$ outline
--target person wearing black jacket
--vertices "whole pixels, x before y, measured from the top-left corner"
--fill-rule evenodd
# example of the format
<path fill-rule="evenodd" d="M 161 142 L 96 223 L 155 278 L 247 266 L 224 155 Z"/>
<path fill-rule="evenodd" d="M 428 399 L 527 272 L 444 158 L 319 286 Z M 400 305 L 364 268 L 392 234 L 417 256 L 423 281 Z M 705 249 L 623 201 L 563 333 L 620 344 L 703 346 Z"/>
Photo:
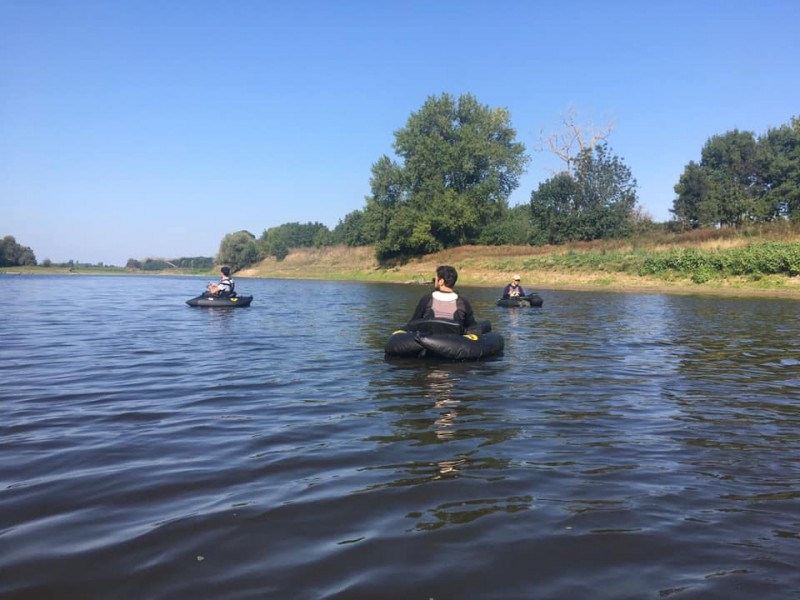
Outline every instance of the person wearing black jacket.
<path fill-rule="evenodd" d="M 422 297 L 419 301 L 412 316 L 411 320 L 424 319 L 436 319 L 449 320 L 457 323 L 465 330 L 476 323 L 472 308 L 468 300 L 460 296 L 453 290 L 458 277 L 457 270 L 453 266 L 444 265 L 437 268 L 434 280 L 434 291 Z"/>

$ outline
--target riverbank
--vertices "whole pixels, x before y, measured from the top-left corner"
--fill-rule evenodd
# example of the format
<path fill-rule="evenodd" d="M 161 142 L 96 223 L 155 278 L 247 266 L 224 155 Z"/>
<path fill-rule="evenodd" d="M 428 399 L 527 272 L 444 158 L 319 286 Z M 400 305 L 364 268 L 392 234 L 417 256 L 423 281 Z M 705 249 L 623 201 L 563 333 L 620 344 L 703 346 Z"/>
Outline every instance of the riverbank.
<path fill-rule="evenodd" d="M 404 284 L 425 284 L 430 281 L 438 265 L 449 264 L 456 266 L 459 272 L 459 285 L 502 288 L 510 279 L 512 274 L 520 274 L 524 289 L 537 290 L 553 289 L 690 294 L 710 294 L 735 296 L 788 297 L 800 299 L 800 277 L 783 275 L 763 275 L 756 277 L 726 277 L 695 284 L 691 278 L 669 275 L 665 277 L 641 276 L 620 269 L 630 268 L 630 260 L 642 261 L 641 249 L 606 243 L 589 243 L 566 248 L 518 246 L 468 246 L 450 249 L 389 267 L 381 267 L 376 261 L 372 247 L 350 248 L 346 247 L 293 249 L 281 262 L 271 257 L 252 267 L 238 272 L 236 277 L 370 281 Z M 736 247 L 736 243 L 728 242 L 717 246 Z"/>
<path fill-rule="evenodd" d="M 460 285 L 500 288 L 508 282 L 513 274 L 520 274 L 524 289 L 536 291 L 549 289 L 720 295 L 800 298 L 800 228 L 787 222 L 749 229 L 707 229 L 678 234 L 648 232 L 647 237 L 628 239 L 572 243 L 561 246 L 462 246 L 388 266 L 377 264 L 373 247 L 294 248 L 283 260 L 268 258 L 253 266 L 236 272 L 236 277 L 366 281 L 405 284 L 428 284 L 439 264 L 451 264 L 458 268 Z M 49 274 L 168 275 L 219 276 L 216 269 L 204 272 L 193 270 L 140 271 L 113 267 L 60 268 L 52 267 L 8 267 L 0 269 L 0 274 L 9 275 L 31 273 Z"/>

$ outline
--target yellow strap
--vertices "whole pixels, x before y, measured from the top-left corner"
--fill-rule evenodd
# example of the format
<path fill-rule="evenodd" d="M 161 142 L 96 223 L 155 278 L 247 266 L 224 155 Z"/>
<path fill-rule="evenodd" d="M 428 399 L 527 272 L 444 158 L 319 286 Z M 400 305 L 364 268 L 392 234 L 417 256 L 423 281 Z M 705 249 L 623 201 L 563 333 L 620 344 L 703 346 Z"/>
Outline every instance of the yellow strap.
<path fill-rule="evenodd" d="M 479 339 L 477 334 L 464 334 L 463 338 L 464 337 L 473 341 L 477 341 Z"/>

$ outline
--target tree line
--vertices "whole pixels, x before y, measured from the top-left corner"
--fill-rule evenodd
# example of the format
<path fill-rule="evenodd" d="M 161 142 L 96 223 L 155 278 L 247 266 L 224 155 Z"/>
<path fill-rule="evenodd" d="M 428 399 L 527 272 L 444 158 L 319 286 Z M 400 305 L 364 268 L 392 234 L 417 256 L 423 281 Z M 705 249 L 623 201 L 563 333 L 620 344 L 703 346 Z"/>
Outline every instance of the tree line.
<path fill-rule="evenodd" d="M 215 262 L 215 257 L 182 257 L 173 259 L 149 258 L 139 260 L 131 258 L 127 262 L 125 268 L 130 270 L 159 271 L 174 269 L 206 271 L 213 269 Z M 38 266 L 38 262 L 32 249 L 17 243 L 14 236 L 9 235 L 0 240 L 0 267 Z M 45 267 L 56 266 L 66 268 L 102 268 L 106 266 L 102 263 L 92 264 L 82 263 L 72 260 L 54 265 L 48 258 L 41 263 Z"/>
<path fill-rule="evenodd" d="M 203 271 L 213 269 L 215 261 L 214 257 L 183 257 L 175 259 L 149 258 L 140 260 L 129 258 L 124 268 L 131 270 L 156 271 L 162 271 L 172 269 L 192 270 Z"/>
<path fill-rule="evenodd" d="M 736 226 L 785 220 L 800 222 L 800 117 L 793 117 L 790 122 L 758 136 L 752 132 L 735 130 L 710 138 L 702 149 L 700 163 L 692 161 L 686 166 L 675 189 L 677 197 L 671 210 L 677 221 L 687 228 L 718 226 Z"/>
<path fill-rule="evenodd" d="M 731 227 L 782 220 L 800 222 L 800 116 L 759 136 L 752 132 L 735 130 L 710 138 L 702 148 L 700 162 L 689 161 L 674 188 L 673 220 L 664 224 L 653 223 L 638 204 L 637 183 L 631 170 L 606 142 L 610 129 L 585 135 L 571 117 L 565 121 L 566 133 L 549 137 L 550 150 L 564 162 L 564 169 L 538 185 L 531 193 L 529 203 L 511 207 L 507 203 L 530 159 L 523 144 L 517 141 L 508 110 L 481 105 L 470 93 L 457 98 L 445 94 L 429 97 L 420 110 L 411 114 L 405 126 L 394 133 L 394 158 L 384 154 L 371 166 L 370 191 L 363 207 L 344 216 L 333 230 L 318 222 L 287 223 L 264 230 L 259 237 L 245 230 L 227 234 L 221 241 L 215 261 L 240 269 L 268 257 L 285 258 L 291 248 L 334 246 L 374 246 L 377 258 L 383 265 L 465 244 L 502 245 L 538 245 L 620 238 L 662 229 L 683 230 L 705 227 Z M 199 257 L 180 264 L 162 259 L 128 260 L 127 268 L 159 270 L 172 267 L 203 269 L 211 259 Z M 36 264 L 33 252 L 8 236 L 2 244 L 2 264 Z"/>
<path fill-rule="evenodd" d="M 469 93 L 458 98 L 445 94 L 429 97 L 421 109 L 410 116 L 405 126 L 394 133 L 394 158 L 383 155 L 371 166 L 370 191 L 363 208 L 347 214 L 332 231 L 320 223 L 288 223 L 265 230 L 259 238 L 244 230 L 229 234 L 222 240 L 217 260 L 241 268 L 269 256 L 282 260 L 292 248 L 337 245 L 374 246 L 378 260 L 385 264 L 465 244 L 508 245 L 540 245 L 627 237 L 653 230 L 730 226 L 779 220 L 800 221 L 800 118 L 760 136 L 736 130 L 710 139 L 702 149 L 700 163 L 689 162 L 675 187 L 674 220 L 664 224 L 653 223 L 638 204 L 637 183 L 631 170 L 606 142 L 610 129 L 584 137 L 570 116 L 566 136 L 549 138 L 550 149 L 565 162 L 565 168 L 533 189 L 529 203 L 510 207 L 507 202 L 530 158 L 517 140 L 507 110 L 482 105 Z M 568 140 L 558 147 L 556 140 Z"/>

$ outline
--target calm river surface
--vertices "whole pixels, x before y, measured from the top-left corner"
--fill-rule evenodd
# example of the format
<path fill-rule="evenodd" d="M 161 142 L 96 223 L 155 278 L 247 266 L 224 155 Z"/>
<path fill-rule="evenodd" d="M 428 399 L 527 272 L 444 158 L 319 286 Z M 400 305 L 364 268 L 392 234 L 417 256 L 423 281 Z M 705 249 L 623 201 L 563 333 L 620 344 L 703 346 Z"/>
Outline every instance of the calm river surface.
<path fill-rule="evenodd" d="M 543 309 L 496 308 L 497 290 L 461 288 L 481 318 L 507 339 L 504 357 L 479 363 L 386 362 L 382 350 L 389 333 L 409 317 L 423 286 L 239 279 L 237 290 L 256 296 L 251 308 L 228 310 L 190 308 L 183 302 L 203 290 L 206 279 L 184 277 L 4 276 L 0 308 L 0 598 L 199 598 L 483 599 L 800 598 L 800 305 L 797 301 L 633 294 L 541 291 Z"/>

